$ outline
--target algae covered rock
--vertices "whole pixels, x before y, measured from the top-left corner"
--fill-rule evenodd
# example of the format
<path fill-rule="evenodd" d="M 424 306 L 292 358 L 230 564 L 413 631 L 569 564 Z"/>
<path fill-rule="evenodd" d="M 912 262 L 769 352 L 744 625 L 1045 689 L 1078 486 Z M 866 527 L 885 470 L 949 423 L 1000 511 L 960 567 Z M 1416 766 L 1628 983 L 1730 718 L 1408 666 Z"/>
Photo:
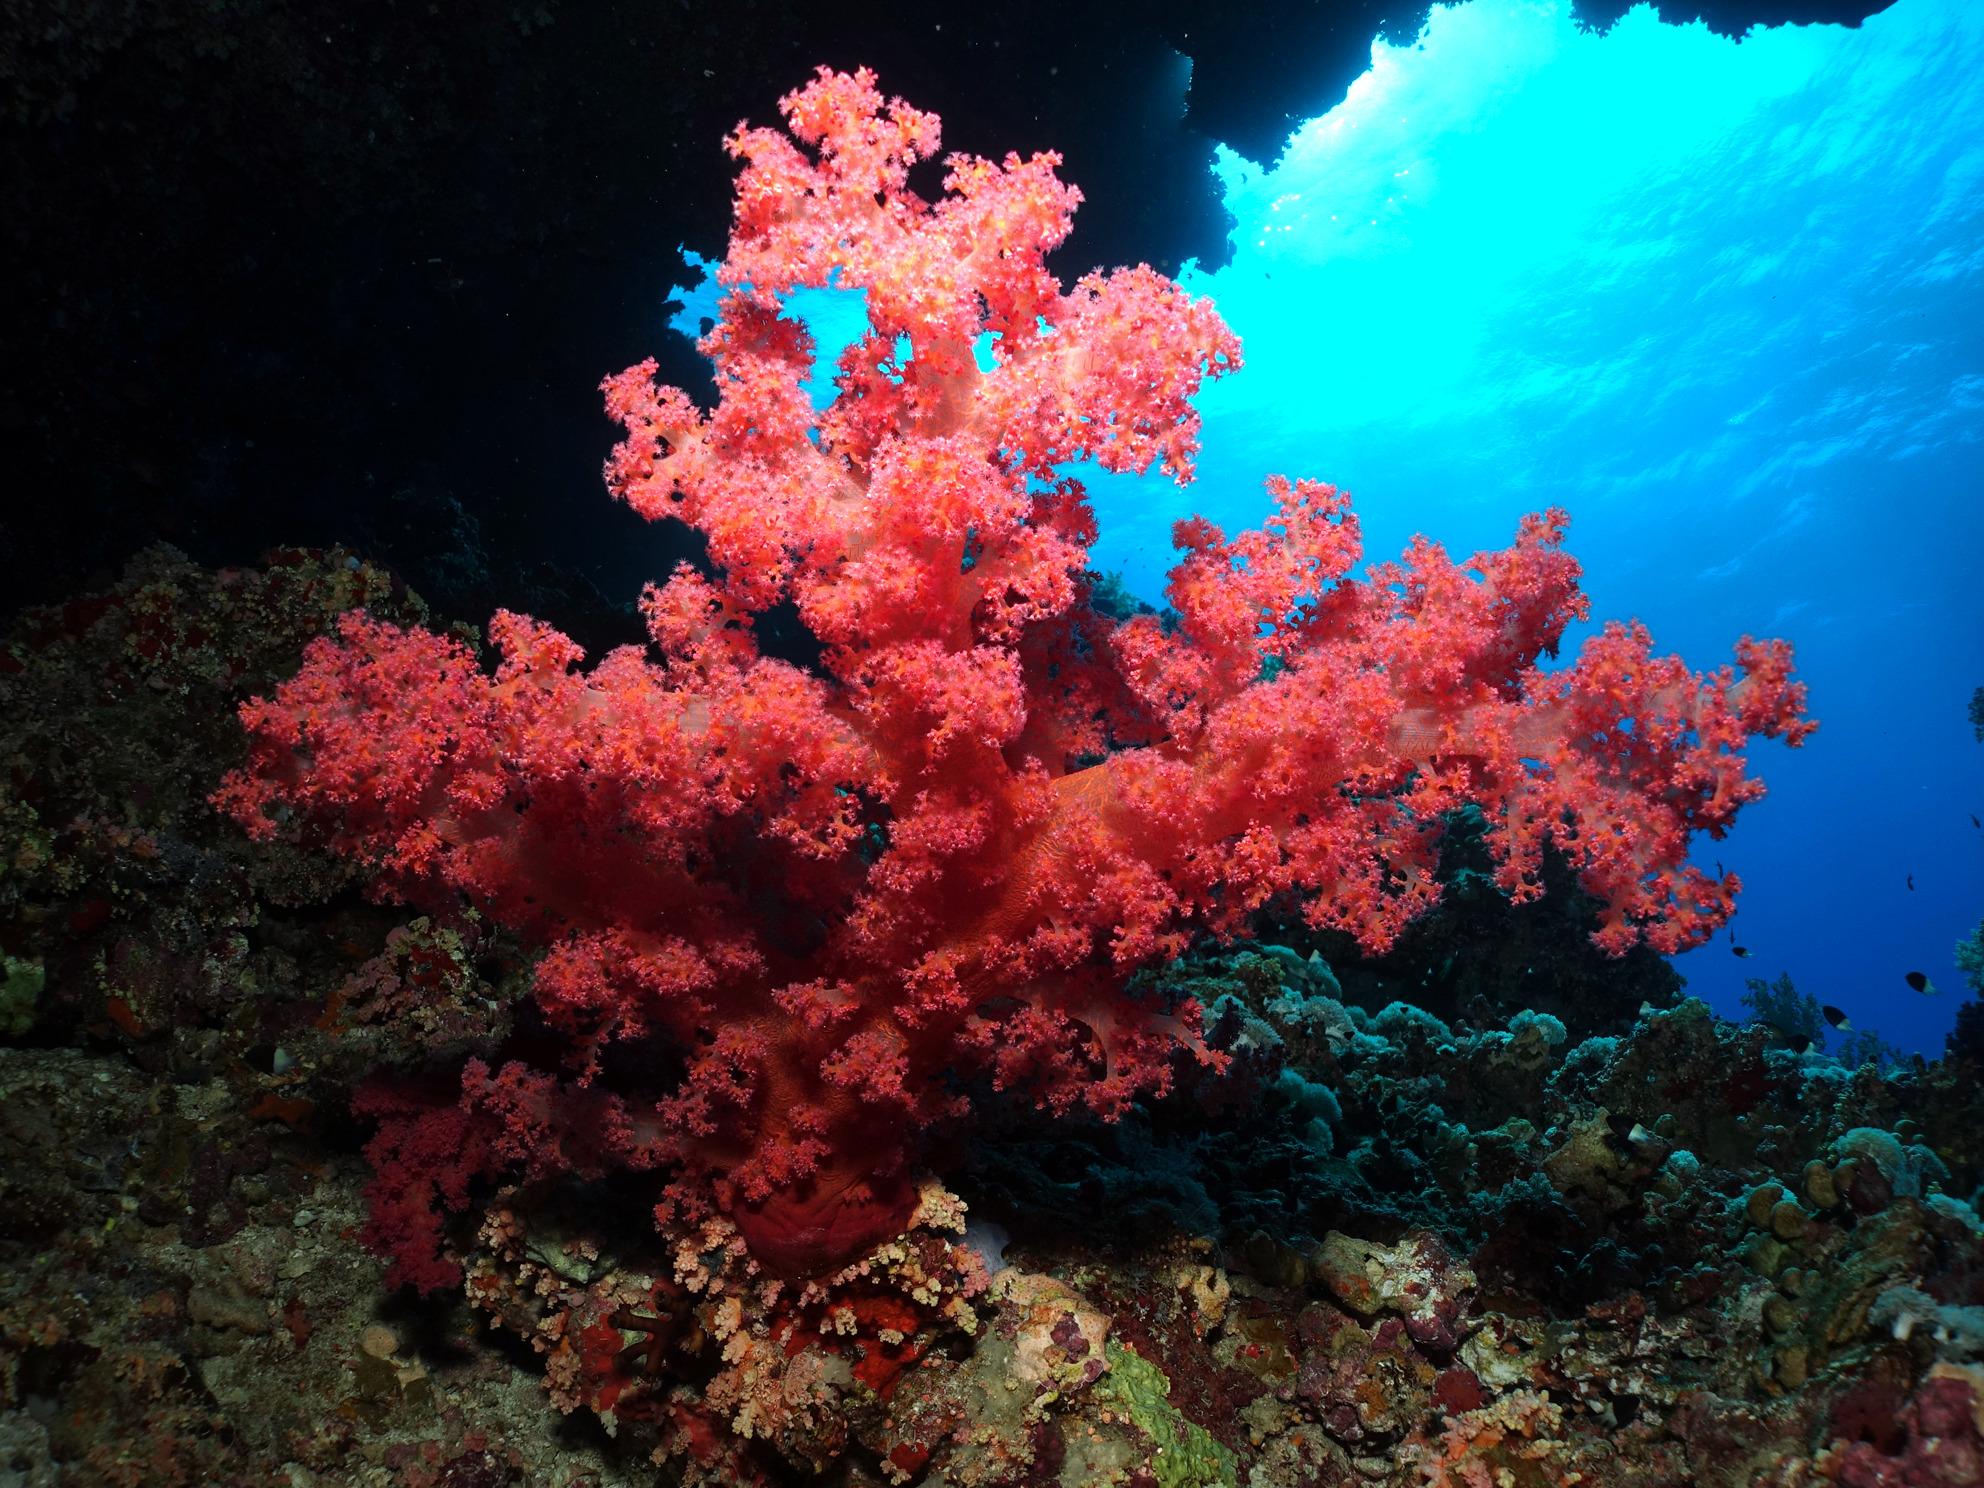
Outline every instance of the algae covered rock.
<path fill-rule="evenodd" d="M 1236 1456 L 1202 1428 L 1186 1420 L 1170 1402 L 1170 1382 L 1159 1367 L 1126 1349 L 1111 1346 L 1108 1350 L 1109 1372 L 1096 1384 L 1096 1399 L 1135 1426 L 1150 1445 L 1143 1467 L 1161 1488 L 1238 1488 Z"/>
<path fill-rule="evenodd" d="M 1349 1309 L 1367 1319 L 1385 1312 L 1396 1313 L 1415 1342 L 1442 1354 L 1452 1352 L 1465 1330 L 1465 1303 L 1477 1284 L 1474 1272 L 1457 1263 L 1437 1236 L 1422 1233 L 1409 1236 L 1391 1248 L 1331 1231 L 1310 1259 L 1314 1271 Z"/>
<path fill-rule="evenodd" d="M 0 957 L 0 1035 L 16 1037 L 26 1033 L 33 1025 L 36 1005 L 46 981 L 44 966 L 39 959 L 27 960 L 8 956 Z"/>

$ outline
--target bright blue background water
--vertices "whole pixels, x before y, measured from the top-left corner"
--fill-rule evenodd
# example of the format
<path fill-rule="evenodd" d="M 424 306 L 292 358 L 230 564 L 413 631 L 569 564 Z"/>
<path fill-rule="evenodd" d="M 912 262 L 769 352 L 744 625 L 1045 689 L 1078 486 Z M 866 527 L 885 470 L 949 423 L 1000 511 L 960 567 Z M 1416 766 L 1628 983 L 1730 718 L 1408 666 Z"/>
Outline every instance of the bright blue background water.
<path fill-rule="evenodd" d="M 1605 37 L 1578 32 L 1563 5 L 1480 0 L 1434 14 L 1419 46 L 1375 49 L 1373 67 L 1339 108 L 1302 128 L 1272 171 L 1224 154 L 1220 165 L 1237 226 L 1232 264 L 1183 279 L 1213 299 L 1244 342 L 1247 370 L 1208 391 L 1200 482 L 1183 492 L 1158 480 L 1092 478 L 1103 534 L 1095 562 L 1160 604 L 1171 521 L 1197 510 L 1233 529 L 1263 517 L 1263 474 L 1323 477 L 1353 491 L 1373 557 L 1391 556 L 1418 530 L 1461 552 L 1505 544 L 1524 510 L 1566 505 L 1596 618 L 1636 616 L 1699 669 L 1720 664 L 1743 632 L 1793 639 L 1822 729 L 1800 752 L 1763 744 L 1754 759 L 1772 789 L 1728 839 L 1697 854 L 1743 875 L 1737 959 L 1727 938 L 1677 960 L 1694 993 L 1737 1015 L 1745 977 L 1780 974 L 1905 1047 L 1937 1053 L 1962 992 L 1951 949 L 1984 914 L 1984 751 L 1964 717 L 1984 665 L 1984 10 L 1963 0 L 1904 0 L 1859 28 L 1780 28 L 1734 42 L 1636 10 Z M 823 294 L 804 306 L 831 347 L 858 306 Z M 1925 972 L 1945 995 L 1918 997 L 1902 978 Z"/>

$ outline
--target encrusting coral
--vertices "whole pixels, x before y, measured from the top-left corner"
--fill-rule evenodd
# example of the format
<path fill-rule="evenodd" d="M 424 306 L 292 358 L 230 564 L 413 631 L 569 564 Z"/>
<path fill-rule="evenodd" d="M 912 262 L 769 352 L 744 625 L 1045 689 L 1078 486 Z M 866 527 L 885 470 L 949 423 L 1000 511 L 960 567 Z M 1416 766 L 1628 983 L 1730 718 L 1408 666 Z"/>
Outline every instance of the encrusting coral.
<path fill-rule="evenodd" d="M 678 516 L 707 536 L 711 573 L 681 569 L 643 598 L 655 655 L 623 647 L 584 672 L 576 644 L 525 616 L 497 614 L 493 676 L 461 642 L 353 612 L 277 692 L 243 708 L 254 751 L 215 798 L 255 835 L 323 843 L 372 870 L 377 892 L 456 912 L 461 904 L 544 945 L 534 990 L 554 1041 L 467 1066 L 448 1092 L 377 1086 L 357 1103 L 380 1120 L 370 1237 L 423 1287 L 453 1280 L 434 1204 L 463 1208 L 472 1179 L 659 1172 L 663 1227 L 727 1215 L 760 1265 L 792 1279 L 823 1274 L 902 1230 L 916 1204 L 921 1135 L 964 1112 L 963 1082 L 979 1077 L 1049 1109 L 1113 1115 L 1172 1082 L 1177 1059 L 1216 1067 L 1193 1000 L 1125 991 L 1128 978 L 1210 934 L 1238 936 L 1270 900 L 1379 949 L 1432 904 L 1443 819 L 1478 806 L 1503 891 L 1534 895 L 1545 847 L 1562 852 L 1601 906 L 1601 949 L 1691 947 L 1725 921 L 1739 885 L 1687 865 L 1693 834 L 1719 835 L 1763 787 L 1745 773 L 1751 736 L 1800 741 L 1811 728 L 1784 643 L 1741 640 L 1737 668 L 1694 674 L 1634 625 L 1608 624 L 1561 670 L 1538 666 L 1586 609 L 1558 510 L 1523 518 L 1512 546 L 1458 563 L 1426 539 L 1356 579 L 1360 533 L 1346 496 L 1326 484 L 1272 479 L 1268 524 L 1231 538 L 1200 518 L 1177 524 L 1171 622 L 1113 619 L 1089 602 L 1095 521 L 1069 463 L 1192 476 L 1200 384 L 1239 367 L 1239 345 L 1212 308 L 1141 265 L 1061 287 L 1043 266 L 1079 199 L 1048 156 L 950 160 L 943 199 L 927 204 L 907 187 L 909 168 L 938 150 L 936 117 L 879 95 L 870 76 L 825 71 L 781 103 L 791 130 L 741 129 L 728 145 L 742 159 L 721 318 L 703 340 L 720 396 L 707 416 L 642 363 L 603 385 L 626 437 L 606 467 L 610 489 L 647 517 Z M 839 357 L 835 400 L 816 413 L 805 391 L 814 343 L 782 298 L 825 285 L 865 292 L 869 330 Z M 753 619 L 789 602 L 822 648 L 811 671 L 759 654 Z M 615 1065 L 614 1045 L 664 1051 Z"/>

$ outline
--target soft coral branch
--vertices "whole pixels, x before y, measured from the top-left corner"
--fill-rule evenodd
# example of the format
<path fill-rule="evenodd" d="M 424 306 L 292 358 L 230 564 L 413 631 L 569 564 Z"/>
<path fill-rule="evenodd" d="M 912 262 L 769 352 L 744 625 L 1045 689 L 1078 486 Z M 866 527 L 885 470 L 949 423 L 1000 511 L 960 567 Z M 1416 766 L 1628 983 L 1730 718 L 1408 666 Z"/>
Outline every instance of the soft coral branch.
<path fill-rule="evenodd" d="M 671 1204 L 731 1209 L 762 1260 L 792 1271 L 822 1266 L 901 1226 L 920 1132 L 960 1113 L 963 1080 L 980 1076 L 1056 1110 L 1116 1115 L 1139 1093 L 1165 1090 L 1179 1058 L 1216 1066 L 1193 1004 L 1126 992 L 1129 976 L 1206 934 L 1238 935 L 1275 898 L 1380 948 L 1433 903 L 1442 817 L 1470 803 L 1483 810 L 1508 892 L 1531 895 L 1545 845 L 1564 850 L 1605 906 L 1600 945 L 1694 945 L 1727 917 L 1735 887 L 1686 866 L 1691 836 L 1720 833 L 1759 792 L 1741 751 L 1759 733 L 1797 743 L 1810 727 L 1782 644 L 1743 642 L 1737 670 L 1702 676 L 1652 652 L 1638 627 L 1608 626 L 1562 671 L 1539 669 L 1586 607 L 1559 511 L 1523 519 L 1512 547 L 1458 563 L 1426 540 L 1356 579 L 1361 540 L 1346 495 L 1318 482 L 1270 481 L 1270 521 L 1232 537 L 1198 518 L 1178 525 L 1172 623 L 1111 620 L 1090 604 L 1094 517 L 1066 462 L 1192 477 L 1200 385 L 1239 366 L 1239 346 L 1213 309 L 1142 265 L 1061 287 L 1043 265 L 1080 197 L 1055 177 L 1056 157 L 951 160 L 943 199 L 926 204 L 907 189 L 908 169 L 938 149 L 937 119 L 877 94 L 870 75 L 825 72 L 783 103 L 790 131 L 740 130 L 738 196 L 720 320 L 703 340 L 720 398 L 707 415 L 644 363 L 606 381 L 607 409 L 627 433 L 605 467 L 609 490 L 648 517 L 679 516 L 708 537 L 712 574 L 681 569 L 643 598 L 656 659 L 625 647 L 583 672 L 577 647 L 535 621 L 499 613 L 493 677 L 455 643 L 352 615 L 277 695 L 245 709 L 255 753 L 217 799 L 258 834 L 297 820 L 378 869 L 382 893 L 464 897 L 547 946 L 535 988 L 569 1068 L 469 1069 L 455 1114 L 381 1104 L 378 1240 L 432 1248 L 414 1210 L 463 1203 L 467 1170 L 669 1166 Z M 865 291 L 870 330 L 840 357 L 833 405 L 811 408 L 812 338 L 781 303 L 794 288 Z M 752 620 L 790 601 L 824 648 L 813 673 L 759 655 Z M 651 1040 L 670 1050 L 680 1078 L 601 1089 L 613 1040 Z"/>

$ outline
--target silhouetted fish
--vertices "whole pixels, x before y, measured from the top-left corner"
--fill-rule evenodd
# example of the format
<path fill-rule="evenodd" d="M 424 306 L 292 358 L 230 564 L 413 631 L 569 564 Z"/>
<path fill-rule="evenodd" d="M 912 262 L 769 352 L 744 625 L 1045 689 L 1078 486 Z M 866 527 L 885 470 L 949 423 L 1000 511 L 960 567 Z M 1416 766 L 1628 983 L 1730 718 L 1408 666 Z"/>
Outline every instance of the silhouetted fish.
<path fill-rule="evenodd" d="M 1813 1040 L 1810 1036 L 1799 1030 L 1793 1029 L 1775 1021 L 1765 1020 L 1765 1025 L 1780 1036 L 1791 1048 L 1794 1053 L 1802 1053 L 1812 1046 Z"/>
<path fill-rule="evenodd" d="M 1852 1032 L 1852 1026 L 1846 1014 L 1840 1009 L 1831 1005 L 1822 1005 L 1821 1011 L 1826 1020 L 1834 1029 L 1844 1032 Z"/>
<path fill-rule="evenodd" d="M 1924 995 L 1933 996 L 1940 994 L 1933 984 L 1924 974 L 1914 971 L 1905 974 L 1905 981 L 1915 991 Z"/>
<path fill-rule="evenodd" d="M 1748 958 L 1753 954 L 1748 948 L 1738 945 L 1733 945 L 1732 950 L 1734 955 L 1740 958 Z"/>
<path fill-rule="evenodd" d="M 1910 891 L 1914 890 L 1912 874 L 1907 876 L 1907 886 Z"/>

